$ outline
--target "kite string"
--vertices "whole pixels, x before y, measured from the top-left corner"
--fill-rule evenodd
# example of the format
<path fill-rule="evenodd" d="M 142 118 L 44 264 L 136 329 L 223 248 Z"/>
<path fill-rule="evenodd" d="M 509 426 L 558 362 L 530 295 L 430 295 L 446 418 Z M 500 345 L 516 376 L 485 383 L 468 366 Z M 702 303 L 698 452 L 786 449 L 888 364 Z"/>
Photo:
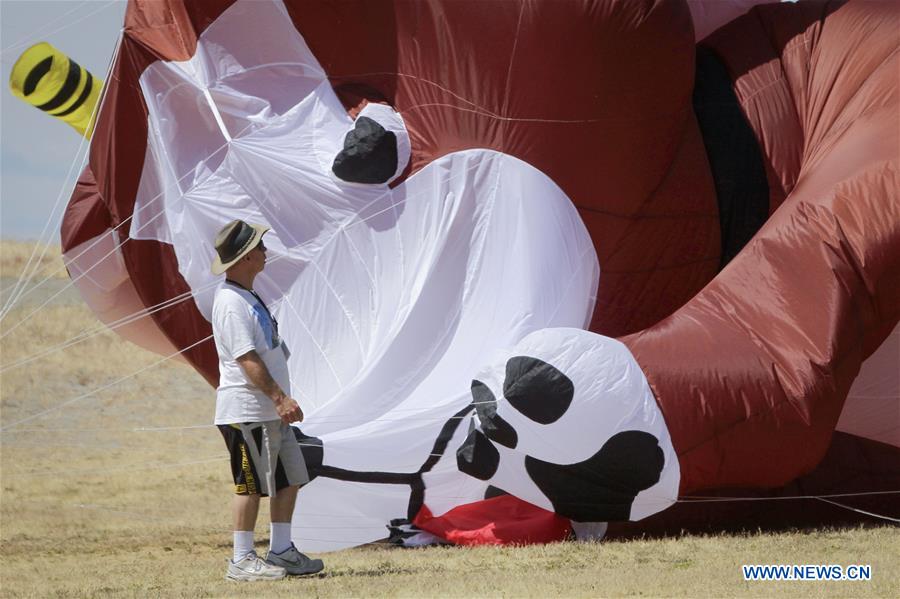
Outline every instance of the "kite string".
<path fill-rule="evenodd" d="M 24 323 L 29 320 L 53 300 L 68 289 L 102 262 L 117 251 L 129 240 L 131 236 L 126 236 L 123 241 L 119 242 L 106 254 L 95 261 L 95 263 L 75 277 L 70 282 L 0 336 L 0 341 Z M 110 230 L 114 232 L 133 219 L 134 215 L 145 209 L 164 196 L 172 185 L 171 181 L 165 188 Z M 104 234 L 96 238 L 90 245 L 68 261 L 72 263 L 104 240 Z M 23 297 L 28 295 L 40 287 L 56 274 L 61 272 L 65 266 L 53 272 L 23 294 L 18 294 Z M 137 228 L 134 232 L 140 231 L 165 213 L 161 210 Z M 227 141 L 211 152 L 202 162 L 208 159 L 229 145 Z M 175 180 L 174 185 L 179 183 L 195 172 L 189 169 L 185 174 Z M 365 222 L 378 216 L 382 211 L 361 219 L 354 219 L 358 222 Z M 249 123 L 233 137 L 239 137 L 251 127 L 254 123 Z M 184 194 L 182 194 L 175 200 L 184 200 Z M 346 222 L 340 229 L 346 228 Z M 6 314 L 0 315 L 0 320 Z M 21 298 L 17 296 L 16 301 Z"/>
<path fill-rule="evenodd" d="M 132 373 L 86 393 L 66 401 L 53 407 L 16 421 L 10 424 L 0 428 L 0 432 L 5 431 L 20 424 L 40 417 L 53 412 L 83 399 L 93 396 L 102 391 L 134 377 L 145 371 L 173 358 L 213 338 L 213 335 L 209 335 L 183 348 L 170 354 L 151 364 Z M 285 296 L 273 303 L 276 308 L 285 298 Z"/>
<path fill-rule="evenodd" d="M 180 294 L 151 306 L 141 309 L 107 324 L 102 324 L 96 328 L 83 331 L 55 345 L 19 359 L 0 366 L 0 373 L 19 367 L 87 340 L 105 332 L 123 327 L 162 310 L 167 309 L 193 298 L 194 294 L 202 293 L 219 284 L 219 280 L 215 279 L 193 290 L 189 290 Z M 267 261 L 267 265 L 274 263 L 287 256 L 279 255 Z"/>
<path fill-rule="evenodd" d="M 6 337 L 53 301 L 57 297 L 66 291 L 109 257 L 116 253 L 130 238 L 130 235 L 125 237 L 123 241 L 117 243 L 111 250 L 101 257 L 92 265 L 70 280 L 66 285 L 51 296 L 0 336 L 0 340 Z M 105 234 L 97 237 L 92 244 L 69 262 L 74 262 L 79 257 L 103 241 Z M 134 231 L 138 232 L 164 214 L 163 210 L 150 218 Z M 113 232 L 133 218 L 135 212 L 110 230 Z M 34 287 L 29 290 L 29 294 L 50 279 L 52 275 L 47 277 Z M 166 192 L 164 190 L 140 209 L 146 208 L 154 200 L 162 196 Z M 60 272 L 66 267 L 59 269 L 53 274 Z"/>
<path fill-rule="evenodd" d="M 28 40 L 23 39 L 22 41 L 15 43 L 0 50 L 0 54 L 5 54 L 11 50 L 26 45 L 33 45 L 33 39 L 37 37 L 47 37 L 69 28 L 113 5 L 119 3 L 119 0 L 113 0 L 96 9 L 83 15 L 80 17 L 71 21 L 60 27 L 45 33 L 41 30 L 46 28 L 51 24 L 83 7 L 83 6 L 89 2 L 85 2 L 78 6 L 44 24 L 38 29 L 33 31 L 29 36 Z"/>
<path fill-rule="evenodd" d="M 159 193 L 145 202 L 127 217 L 123 219 L 115 226 L 110 229 L 110 233 L 115 233 L 124 225 L 132 220 L 134 216 L 153 204 L 164 196 L 173 185 L 177 185 L 194 173 L 194 169 L 190 169 L 181 176 L 175 178 L 174 182 L 168 182 Z M 123 241 L 117 243 L 111 251 L 100 258 L 80 275 L 72 280 L 61 292 L 66 290 L 79 279 L 118 250 L 130 239 L 130 235 L 124 237 Z M 105 233 L 92 240 L 90 245 L 68 260 L 69 264 L 74 262 L 102 242 L 105 237 Z M 23 295 L 26 296 L 36 289 L 40 287 L 49 279 L 65 270 L 64 266 L 54 271 Z M 203 163 L 229 145 L 228 140 L 198 162 Z M 151 223 L 164 213 L 162 209 L 159 212 L 133 231 L 138 232 Z M 254 124 L 249 123 L 234 136 L 236 137 L 241 135 Z M 183 193 L 177 199 L 184 199 Z M 104 91 L 104 98 L 107 89 L 105 86 Z"/>
<path fill-rule="evenodd" d="M 68 186 L 68 181 L 71 174 L 71 168 L 67 174 L 62 188 L 43 228 L 20 275 L 14 284 L 2 291 L 3 294 L 10 293 L 0 309 L 0 322 L 4 319 L 22 296 L 25 289 L 37 273 L 49 247 L 49 238 L 47 230 L 51 222 L 55 220 L 55 213 L 63 192 Z M 57 270 L 33 287 L 39 287 L 60 270 Z M 78 161 L 78 155 L 82 150 L 79 148 L 73 161 L 72 166 Z M 40 250 L 40 256 L 37 260 L 33 260 Z M 24 293 L 26 297 L 32 290 Z M 84 166 L 83 158 L 80 165 Z"/>
<path fill-rule="evenodd" d="M 60 295 L 69 289 L 108 258 L 117 252 L 131 238 L 129 234 L 121 241 L 116 243 L 112 249 L 96 260 L 93 264 L 69 281 L 66 285 L 51 296 L 0 336 L 1 340 L 29 320 Z M 133 219 L 135 213 L 145 208 L 164 194 L 166 190 L 164 190 L 153 199 L 124 219 L 117 225 L 110 230 L 110 234 L 116 233 L 118 229 Z M 99 244 L 105 240 L 106 232 L 96 237 L 91 244 L 68 262 L 72 263 Z M 56 274 L 61 272 L 67 268 L 63 266 L 46 277 L 21 297 L 28 295 L 40 287 Z M 134 232 L 138 232 L 164 214 L 162 210 L 150 218 Z"/>
<path fill-rule="evenodd" d="M 894 518 L 848 506 L 822 497 L 816 497 L 817 500 L 848 510 L 892 522 L 900 524 L 900 519 Z"/>
<path fill-rule="evenodd" d="M 10 364 L 0 366 L 0 372 L 19 366 L 31 361 L 60 350 L 98 334 L 109 328 L 117 328 L 119 321 L 106 326 L 98 328 L 95 332 L 82 338 L 78 335 L 57 345 Z M 415 199 L 414 195 L 400 200 L 363 218 L 351 218 L 340 225 L 335 233 L 324 245 L 327 245 L 341 233 L 356 225 L 363 224 L 378 217 L 400 205 Z M 155 305 L 138 311 L 119 320 L 128 320 L 128 322 L 122 322 L 121 327 L 148 315 L 147 310 L 151 313 L 168 306 L 163 305 L 170 301 L 174 305 L 190 298 L 194 292 L 189 291 L 159 303 Z M 52 296 L 22 320 L 27 320 L 74 284 L 78 280 L 122 246 L 128 240 L 127 238 L 80 275 L 76 276 L 69 284 Z M 161 197 L 165 193 L 165 189 L 134 212 L 139 212 Z M 91 245 L 76 256 L 72 262 L 101 242 L 103 238 L 97 238 Z M 27 295 L 41 286 L 54 275 L 51 274 L 23 295 Z M 0 340 L 9 334 L 24 321 L 21 321 L 11 329 L 0 335 Z M 137 229 L 138 231 L 163 213 L 158 213 Z M 267 262 L 267 265 L 290 255 L 282 254 Z M 385 196 L 379 196 L 363 209 L 364 211 Z M 119 225 L 112 229 L 114 231 L 130 220 L 133 215 L 123 220 Z M 201 292 L 207 290 L 208 286 L 204 286 L 195 292 Z M 214 281 L 207 284 L 211 286 L 219 282 Z M 471 166 L 466 172 L 475 168 Z M 293 308 L 292 304 L 288 303 L 289 307 Z M 188 172 L 182 179 L 190 174 Z"/>
<path fill-rule="evenodd" d="M 870 491 L 843 493 L 833 493 L 817 495 L 799 495 L 764 497 L 730 496 L 684 496 L 677 499 L 672 503 L 723 503 L 743 501 L 774 501 L 815 499 L 866 515 L 896 522 L 900 520 L 844 505 L 831 500 L 837 498 L 864 497 L 900 494 L 900 490 Z M 161 464 L 157 460 L 113 468 L 104 468 L 103 473 L 118 471 L 128 471 L 138 469 L 160 469 L 174 466 L 191 465 L 219 461 L 223 458 L 217 455 L 181 462 Z M 43 470 L 21 473 L 12 473 L 13 476 L 57 475 L 78 474 L 89 472 L 98 472 L 94 469 L 84 469 L 80 470 L 65 470 L 61 471 Z M 210 429 L 217 425 L 193 425 L 191 426 L 124 429 L 133 432 L 151 432 L 191 429 Z M 300 447 L 320 448 L 320 444 L 297 442 Z M 442 496 L 451 499 L 466 499 L 466 496 Z M 91 430 L 91 429 L 65 429 L 73 432 Z M 442 457 L 443 454 L 428 453 L 428 456 Z M 32 429 L 46 431 L 55 429 Z M 585 505 L 590 505 L 590 502 L 581 502 Z M 92 429 L 95 430 L 110 430 L 108 429 Z M 404 467 L 397 465 L 398 469 Z"/>
<path fill-rule="evenodd" d="M 99 511 L 132 519 L 149 522 L 162 522 L 173 523 L 173 518 L 168 518 L 147 516 L 143 511 L 139 513 L 121 509 L 93 504 L 71 504 L 63 507 Z M 395 544 L 385 540 L 349 539 L 326 539 L 297 536 L 291 536 L 296 540 L 307 541 L 355 543 L 357 545 L 379 545 L 396 546 Z M 360 530 L 359 525 L 343 526 L 313 526 L 304 524 L 298 527 L 302 529 L 329 529 Z M 203 526 L 202 530 L 211 533 L 232 533 L 232 527 Z M 347 520 L 359 517 L 347 515 L 313 514 L 304 514 L 311 516 L 323 516 L 331 518 L 341 518 Z M 175 522 L 181 528 L 189 525 L 186 523 L 181 523 Z"/>
<path fill-rule="evenodd" d="M 113 507 L 91 504 L 74 504 L 64 505 L 54 504 L 54 507 L 100 511 L 111 515 L 115 515 L 135 520 L 150 522 L 166 522 L 170 523 L 174 520 L 170 515 L 166 517 L 156 517 L 148 516 L 146 512 L 135 512 Z M 319 538 L 318 537 L 292 536 L 293 539 L 303 541 L 334 542 L 354 543 L 358 545 L 380 545 L 396 547 L 396 543 L 383 540 Z M 319 517 L 349 521 L 360 518 L 359 516 L 340 514 L 305 513 L 302 515 L 314 518 Z M 325 529 L 343 530 L 350 529 L 359 529 L 359 525 L 349 526 L 330 526 L 326 525 L 318 526 L 309 525 L 305 523 L 297 526 L 300 530 Z M 231 527 L 204 526 L 203 530 L 210 533 L 224 533 L 231 532 Z"/>
<path fill-rule="evenodd" d="M 785 496 L 763 497 L 718 496 L 683 496 L 676 500 L 680 503 L 707 503 L 737 501 L 755 501 L 788 500 L 814 499 L 885 495 L 900 494 L 900 490 L 892 490 L 890 491 L 875 491 L 844 493 L 817 495 L 799 495 Z"/>
<path fill-rule="evenodd" d="M 899 519 L 845 505 L 831 499 L 834 498 L 883 496 L 900 494 L 900 490 L 892 491 L 876 491 L 814 495 L 771 497 L 718 497 L 705 500 L 695 500 L 688 498 L 677 499 L 674 503 L 701 503 L 705 501 L 728 502 L 751 501 L 793 500 L 805 500 L 814 499 L 864 515 L 891 522 L 900 523 Z M 101 474 L 118 471 L 147 470 L 153 470 L 174 467 L 220 462 L 225 459 L 220 456 L 212 456 L 181 462 L 160 464 L 158 460 L 114 468 L 105 468 Z M 83 469 L 81 470 L 49 471 L 36 471 L 24 473 L 13 473 L 12 477 L 47 476 L 64 476 L 70 474 L 98 473 L 93 469 Z M 471 499 L 467 496 L 442 496 L 443 499 Z M 348 528 L 329 526 L 305 526 L 302 528 Z M 338 514 L 317 514 L 321 516 L 334 517 L 343 517 Z M 114 508 L 104 508 L 96 505 L 96 509 L 107 509 L 111 511 L 119 511 Z M 297 443 L 302 446 L 319 447 L 318 445 Z M 343 516 L 347 518 L 354 518 L 359 516 Z"/>
<path fill-rule="evenodd" d="M 150 307 L 141 309 L 108 324 L 102 324 L 95 328 L 84 331 L 60 343 L 15 361 L 0 366 L 0 373 L 22 366 L 97 336 L 110 330 L 115 330 L 133 323 L 141 319 L 152 315 L 160 311 L 174 306 L 192 297 L 194 292 L 188 291 Z M 214 284 L 209 284 L 197 289 L 198 293 L 209 289 Z"/>
<path fill-rule="evenodd" d="M 86 398 L 114 385 L 124 379 L 120 379 L 108 385 L 72 399 L 55 407 L 33 415 L 24 420 L 15 422 L 0 430 L 0 436 L 7 436 L 13 434 L 59 432 L 107 432 L 111 433 L 130 432 L 175 432 L 213 428 L 214 424 L 195 425 L 176 427 L 142 427 L 121 429 L 101 428 L 78 428 L 72 427 L 52 429 L 47 428 L 20 429 L 13 431 L 7 429 L 20 423 L 52 412 L 76 401 Z M 314 424 L 335 424 L 368 425 L 375 422 L 404 422 L 408 421 L 431 422 L 443 422 L 456 419 L 462 420 L 470 416 L 453 416 L 449 418 L 445 416 L 421 418 L 413 416 L 401 416 L 394 418 L 371 418 L 350 413 L 346 414 L 335 414 L 336 418 L 323 418 L 313 420 Z M 402 409 L 393 410 L 397 412 L 421 412 L 430 411 L 426 408 L 414 408 Z M 145 368 L 125 378 L 138 375 Z"/>
<path fill-rule="evenodd" d="M 98 388 L 58 404 L 53 407 L 31 415 L 13 422 L 0 428 L 0 431 L 6 431 L 21 424 L 35 419 L 61 409 L 116 385 L 173 358 L 203 343 L 212 338 L 211 334 L 182 349 L 168 355 L 130 374 L 115 380 Z"/>
<path fill-rule="evenodd" d="M 0 431 L 6 431 L 10 428 L 31 420 L 53 412 L 81 400 L 97 394 L 102 391 L 136 376 L 143 372 L 185 352 L 200 344 L 212 339 L 212 334 L 186 347 L 164 357 L 148 366 L 93 390 L 64 402 L 53 407 L 20 420 L 14 422 L 1 428 Z M 275 302 L 276 307 L 284 298 Z M 33 356 L 35 359 L 40 356 Z"/>
<path fill-rule="evenodd" d="M 49 298 L 15 325 L 0 336 L 1 340 L 40 311 L 54 299 L 69 288 L 76 282 L 107 258 L 124 245 L 127 239 L 119 243 L 109 252 L 98 260 L 89 268 L 73 279 L 62 289 Z M 348 221 L 341 224 L 337 233 L 344 231 L 351 226 L 373 219 L 388 210 L 392 210 L 396 208 L 396 202 L 388 208 L 370 215 L 363 219 L 348 219 Z M 150 200 L 113 228 L 112 231 L 116 231 L 124 224 L 133 218 L 134 214 L 139 212 L 159 199 L 166 193 L 167 189 L 163 189 L 160 193 Z M 101 235 L 87 248 L 82 251 L 74 258 L 70 262 L 76 260 L 87 252 L 103 240 Z M 41 286 L 55 274 L 63 269 L 59 269 L 30 289 L 24 294 L 26 296 Z M 139 231 L 163 214 L 162 210 L 137 229 Z M 190 175 L 193 171 L 189 171 L 175 181 L 179 183 L 185 178 Z M 237 135 L 239 136 L 253 124 L 250 123 L 241 130 Z M 226 146 L 227 142 L 219 148 L 213 151 L 210 155 L 214 154 Z M 405 198 L 398 203 L 404 203 L 413 198 Z M 184 199 L 183 195 L 178 199 Z M 66 342 L 61 345 L 66 346 Z"/>
<path fill-rule="evenodd" d="M 6 364 L 0 365 L 0 373 L 22 366 L 92 338 L 109 330 L 116 330 L 169 307 L 176 305 L 187 298 L 182 296 L 190 296 L 191 292 L 187 292 L 149 308 L 142 309 L 130 315 L 121 318 L 107 325 L 102 325 L 95 328 L 86 330 L 56 345 L 39 351 L 33 354 Z"/>
<path fill-rule="evenodd" d="M 49 236 L 45 239 L 48 227 L 55 218 L 55 214 L 63 196 L 63 192 L 69 188 L 68 182 L 76 162 L 80 162 L 79 172 L 83 168 L 85 160 L 89 155 L 89 150 L 79 161 L 78 157 L 89 140 L 86 136 L 81 136 L 78 149 L 70 166 L 63 185 L 59 192 L 49 217 L 45 224 L 39 239 L 43 243 L 49 243 Z M 20 297 L 25 286 L 32 279 L 45 255 L 48 248 L 46 244 L 41 256 L 35 264 L 32 272 L 28 272 L 29 265 L 37 250 L 37 245 L 23 271 L 22 275 L 28 274 L 26 281 L 24 276 L 17 281 L 17 288 L 4 305 L 3 309 L 0 313 L 1 320 Z M 114 59 L 121 45 L 123 30 L 120 30 L 116 40 L 115 47 L 109 59 L 106 70 L 106 80 L 108 81 L 114 63 Z M 104 85 L 100 98 L 92 109 L 89 122 L 93 123 L 107 97 L 108 87 Z M 18 285 L 23 281 L 25 281 L 19 290 Z M 48 276 L 37 287 L 47 280 Z M 88 151 L 90 146 L 88 142 Z"/>
<path fill-rule="evenodd" d="M 870 492 L 813 496 L 759 497 L 712 497 L 694 496 L 677 499 L 676 502 L 685 503 L 718 502 L 753 501 L 799 499 L 817 499 L 850 510 L 874 517 L 894 522 L 900 522 L 899 520 L 843 505 L 826 499 L 832 497 L 841 497 L 864 496 L 900 493 L 900 491 L 888 491 L 886 492 Z M 178 352 L 172 354 L 147 367 L 93 391 L 65 402 L 56 407 L 15 422 L 0 430 L 4 431 L 19 424 L 36 418 L 90 396 L 136 375 L 209 339 L 211 335 Z M 211 428 L 215 425 L 189 425 L 191 426 L 173 427 L 140 428 L 128 429 L 134 432 L 153 432 Z M 360 422 L 358 417 L 352 421 L 331 420 L 323 419 L 321 423 Z M 381 418 L 376 421 L 396 421 L 409 420 L 409 418 L 387 419 Z M 318 447 L 319 445 L 298 443 L 302 446 Z M 443 418 L 431 418 L 425 420 L 436 421 L 445 420 Z M 442 454 L 429 454 L 429 456 L 442 457 Z M 414 411 L 427 411 L 427 408 L 419 408 Z M 53 429 L 32 429 L 36 431 L 44 431 Z M 74 431 L 82 429 L 63 429 Z M 460 416 L 455 418 L 464 418 L 468 416 Z M 477 402 L 481 403 L 493 403 L 491 402 Z"/>
<path fill-rule="evenodd" d="M 54 299 L 66 291 L 79 280 L 85 276 L 106 259 L 117 252 L 132 236 L 127 235 L 110 250 L 77 276 L 71 279 L 69 283 L 49 298 L 15 325 L 0 336 L 1 340 L 23 323 L 28 320 L 47 305 Z M 164 197 L 173 185 L 177 185 L 194 173 L 194 170 L 190 169 L 181 176 L 176 178 L 174 182 L 168 182 L 159 193 L 145 202 L 131 214 L 110 230 L 110 234 L 118 232 L 121 227 L 132 220 L 134 216 Z M 18 293 L 16 301 L 30 294 L 56 275 L 67 269 L 65 265 L 52 272 L 36 285 L 31 288 L 25 293 Z M 106 233 L 96 237 L 89 245 L 67 262 L 72 263 L 104 241 Z M 138 233 L 165 213 L 162 209 L 132 232 Z M 229 145 L 228 140 L 198 162 L 204 162 Z M 241 129 L 234 137 L 240 136 L 252 126 L 252 122 Z M 174 200 L 184 200 L 184 192 Z M 1 320 L 9 310 L 6 309 L 0 316 Z M 104 92 L 104 99 L 109 87 L 105 85 Z M 122 39 L 120 35 L 119 44 Z"/>
<path fill-rule="evenodd" d="M 194 523 L 180 523 L 174 520 L 171 516 L 163 517 L 148 516 L 146 512 L 136 512 L 115 507 L 104 506 L 95 504 L 52 504 L 45 501 L 44 505 L 56 507 L 84 510 L 98 511 L 139 521 L 161 523 L 173 523 L 182 528 Z M 298 540 L 329 542 L 347 542 L 359 545 L 380 545 L 395 546 L 395 544 L 384 540 L 342 539 L 325 539 L 294 536 L 292 538 Z M 304 524 L 298 528 L 305 529 L 328 529 L 359 530 L 359 525 L 341 526 L 313 526 Z M 233 528 L 224 526 L 212 526 L 204 525 L 201 530 L 208 533 L 231 533 Z M 360 517 L 349 515 L 313 514 L 304 514 L 310 516 L 321 516 L 349 520 Z M 180 509 L 179 514 L 184 512 Z"/>
<path fill-rule="evenodd" d="M 119 249 L 129 240 L 131 236 L 127 236 L 109 252 L 100 258 L 91 266 L 40 306 L 15 325 L 14 329 L 38 312 L 56 297 L 67 290 L 78 280 L 84 276 L 100 263 Z M 334 234 L 360 223 L 369 221 L 390 210 L 394 210 L 397 205 L 405 203 L 414 198 L 406 197 L 392 205 L 363 219 L 349 217 Z M 164 196 L 172 185 L 171 181 L 156 195 L 110 230 L 114 232 L 132 219 L 137 214 L 157 201 Z M 73 262 L 102 242 L 104 236 L 100 235 L 90 245 L 69 261 L 69 263 Z M 53 272 L 23 295 L 26 296 L 41 286 L 48 280 L 65 269 L 65 266 Z M 138 232 L 164 214 L 161 210 L 134 231 Z M 204 162 L 229 145 L 227 141 L 215 149 L 205 158 L 198 162 Z M 175 184 L 180 183 L 195 172 L 189 169 L 185 174 L 175 180 Z M 250 122 L 232 137 L 239 137 L 254 125 Z M 176 200 L 183 200 L 185 194 L 181 194 Z M 465 172 L 474 169 L 476 165 L 471 165 Z M 0 336 L 2 340 L 12 329 Z"/>
<path fill-rule="evenodd" d="M 14 431 L 0 429 L 0 436 L 12 434 L 19 434 L 39 432 L 45 433 L 54 432 L 167 432 L 209 428 L 217 426 L 213 424 L 200 424 L 196 425 L 155 427 L 122 428 L 118 429 L 106 428 L 76 428 L 72 427 L 60 428 L 43 428 L 21 429 Z M 339 420 L 325 418 L 315 420 L 316 423 L 333 423 L 356 422 L 364 424 L 381 421 L 393 422 L 409 419 L 409 417 L 387 419 L 383 418 L 373 419 L 366 416 L 361 416 L 357 413 L 349 414 L 333 414 L 339 418 L 348 417 L 350 420 Z M 418 413 L 434 410 L 431 408 L 394 408 L 391 413 Z M 420 421 L 443 421 L 468 418 L 470 415 L 447 417 L 442 415 L 438 417 L 424 418 L 419 418 Z M 471 405 L 479 405 L 488 402 L 470 402 Z"/>
<path fill-rule="evenodd" d="M 166 186 L 155 196 L 143 204 L 140 208 L 124 219 L 117 225 L 110 230 L 115 232 L 123 225 L 131 220 L 135 214 L 152 204 L 165 195 L 172 183 Z M 121 247 L 129 238 L 127 235 L 124 240 L 116 245 L 111 251 L 101 258 L 79 276 L 74 279 L 59 292 L 53 296 L 53 298 L 66 290 L 76 281 L 86 274 Z M 69 261 L 73 262 L 89 251 L 99 243 L 103 241 L 103 234 L 93 241 L 90 245 Z M 26 296 L 36 289 L 40 287 L 48 280 L 66 268 L 64 267 L 54 271 L 39 283 L 30 289 L 24 295 Z M 211 157 L 229 145 L 229 139 L 224 143 L 214 150 L 204 158 L 198 161 L 199 164 L 207 161 Z M 112 67 L 113 61 L 118 52 L 118 48 L 121 42 L 122 37 L 120 33 L 116 48 L 110 61 L 107 73 L 107 81 Z M 194 169 L 190 169 L 181 176 L 176 178 L 175 184 L 181 183 L 186 178 L 194 173 Z M 135 232 L 139 231 L 163 214 L 162 209 L 158 214 L 151 218 L 145 223 L 136 229 Z M 251 121 L 232 137 L 239 137 L 255 124 Z M 50 301 L 48 300 L 25 318 L 26 321 L 35 313 L 45 306 Z M 4 313 L 0 314 L 0 320 L 5 315 L 6 309 L 4 309 Z M 107 90 L 109 86 L 105 86 L 104 91 L 104 99 Z M 181 194 L 178 199 L 184 199 L 184 194 Z M 1 339 L 6 335 L 4 334 L 0 338 Z"/>
<path fill-rule="evenodd" d="M 800 495 L 765 497 L 727 496 L 683 496 L 675 500 L 676 503 L 723 503 L 741 501 L 765 501 L 817 499 L 865 514 L 892 520 L 892 519 L 827 500 L 835 498 L 862 497 L 900 494 L 900 489 L 890 491 L 872 491 L 815 495 Z M 91 429 L 68 428 L 64 429 L 21 429 L 16 433 L 37 432 L 167 432 L 189 430 L 201 430 L 215 428 L 216 424 L 199 424 L 195 425 L 160 427 L 142 427 L 122 429 L 111 429 L 107 428 Z M 320 444 L 299 442 L 298 446 L 305 447 L 319 448 Z M 183 462 L 189 464 L 216 460 L 220 458 L 205 458 L 196 462 Z M 428 453 L 428 456 L 442 457 L 443 454 Z M 46 472 L 26 473 L 25 475 L 42 474 Z M 446 420 L 443 418 L 434 418 L 428 420 Z M 340 422 L 323 420 L 322 422 Z M 462 419 L 467 416 L 454 417 Z M 120 468 L 127 469 L 131 467 Z"/>
<path fill-rule="evenodd" d="M 104 474 L 108 472 L 115 472 L 137 470 L 152 470 L 175 467 L 224 461 L 222 455 L 216 455 L 179 462 L 167 462 L 161 465 L 159 459 L 146 462 L 115 467 L 108 467 L 100 471 L 94 468 L 55 470 L 50 469 L 44 470 L 37 470 L 25 472 L 18 472 L 6 473 L 13 478 L 37 476 L 58 477 L 72 475 L 82 475 L 91 473 Z"/>
<path fill-rule="evenodd" d="M 0 50 L 0 54 L 4 54 L 13 48 L 30 43 L 35 43 L 31 40 L 46 37 L 42 30 L 48 29 L 59 21 L 79 10 L 89 3 L 89 0 L 85 0 L 67 11 L 49 20 L 44 22 L 37 28 L 28 33 L 26 37 L 22 38 L 20 41 Z"/>

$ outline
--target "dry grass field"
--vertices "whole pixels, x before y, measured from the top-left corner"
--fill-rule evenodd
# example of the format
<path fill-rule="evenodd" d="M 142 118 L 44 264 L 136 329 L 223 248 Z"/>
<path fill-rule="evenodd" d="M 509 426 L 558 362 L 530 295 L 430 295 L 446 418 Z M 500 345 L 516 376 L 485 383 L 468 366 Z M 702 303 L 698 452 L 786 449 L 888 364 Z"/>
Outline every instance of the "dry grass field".
<path fill-rule="evenodd" d="M 0 425 L 0 483 L 0 594 L 4 597 L 221 597 L 251 594 L 261 596 L 455 596 L 549 597 L 553 596 L 794 597 L 900 597 L 900 533 L 892 527 L 702 536 L 584 544 L 570 543 L 512 548 L 432 548 L 409 550 L 372 546 L 324 555 L 327 569 L 323 577 L 258 584 L 251 588 L 222 580 L 231 540 L 227 498 L 230 488 L 226 454 L 218 433 L 211 426 L 214 392 L 189 367 L 169 361 L 152 367 L 158 358 L 104 331 L 78 344 L 16 367 L 7 366 L 98 327 L 97 321 L 72 292 L 64 292 L 34 316 L 24 320 L 48 295 L 43 289 L 30 294 L 2 320 L 0 348 Z M 872 564 L 871 582 L 744 582 L 739 566 L 747 564 Z M 0 243 L 3 302 L 31 252 L 30 244 Z M 58 249 L 51 249 L 37 281 L 61 268 Z M 57 272 L 46 284 L 57 291 L 66 287 L 65 272 Z M 263 551 L 268 534 L 264 512 L 256 535 Z M 142 373 L 93 394 L 89 393 L 146 367 Z"/>

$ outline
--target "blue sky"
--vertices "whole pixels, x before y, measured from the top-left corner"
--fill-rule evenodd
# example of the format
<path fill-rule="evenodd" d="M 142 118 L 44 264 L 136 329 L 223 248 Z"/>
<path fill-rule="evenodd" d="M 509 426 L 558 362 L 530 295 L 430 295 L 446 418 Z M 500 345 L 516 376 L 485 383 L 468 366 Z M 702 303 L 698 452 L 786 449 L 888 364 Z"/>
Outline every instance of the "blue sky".
<path fill-rule="evenodd" d="M 2 90 L 0 94 L 0 225 L 0 237 L 7 239 L 39 239 L 46 223 L 50 222 L 45 239 L 58 244 L 61 215 L 79 173 L 88 146 L 74 129 L 15 98 L 9 90 L 9 78 L 12 67 L 19 55 L 32 44 L 42 41 L 48 42 L 89 70 L 94 75 L 104 79 L 123 22 L 126 0 L 0 0 L 0 47 L 2 51 Z M 61 195 L 56 214 L 52 214 L 54 205 Z"/>

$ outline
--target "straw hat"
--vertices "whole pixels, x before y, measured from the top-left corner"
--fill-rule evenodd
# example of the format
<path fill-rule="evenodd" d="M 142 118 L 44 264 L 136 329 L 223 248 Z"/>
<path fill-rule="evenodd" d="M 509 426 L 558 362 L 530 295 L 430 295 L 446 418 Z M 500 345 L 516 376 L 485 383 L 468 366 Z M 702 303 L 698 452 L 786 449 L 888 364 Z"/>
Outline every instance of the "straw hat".
<path fill-rule="evenodd" d="M 215 247 L 217 254 L 211 266 L 212 273 L 218 275 L 223 273 L 249 252 L 256 247 L 270 227 L 256 224 L 249 224 L 241 220 L 233 220 L 223 227 L 218 234 L 215 241 Z"/>

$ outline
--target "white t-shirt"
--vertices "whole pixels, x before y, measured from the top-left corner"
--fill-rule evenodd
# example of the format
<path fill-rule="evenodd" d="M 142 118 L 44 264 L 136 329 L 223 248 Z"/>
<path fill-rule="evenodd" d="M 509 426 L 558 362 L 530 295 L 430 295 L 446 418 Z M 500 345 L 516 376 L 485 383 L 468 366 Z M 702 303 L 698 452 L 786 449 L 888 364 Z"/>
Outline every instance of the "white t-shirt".
<path fill-rule="evenodd" d="M 250 381 L 236 359 L 254 349 L 266 366 L 271 376 L 286 394 L 290 394 L 290 384 L 286 349 L 266 308 L 249 291 L 225 281 L 215 294 L 212 317 L 212 324 L 219 361 L 220 378 L 217 393 L 215 424 L 224 424 L 280 420 L 272 400 Z"/>

